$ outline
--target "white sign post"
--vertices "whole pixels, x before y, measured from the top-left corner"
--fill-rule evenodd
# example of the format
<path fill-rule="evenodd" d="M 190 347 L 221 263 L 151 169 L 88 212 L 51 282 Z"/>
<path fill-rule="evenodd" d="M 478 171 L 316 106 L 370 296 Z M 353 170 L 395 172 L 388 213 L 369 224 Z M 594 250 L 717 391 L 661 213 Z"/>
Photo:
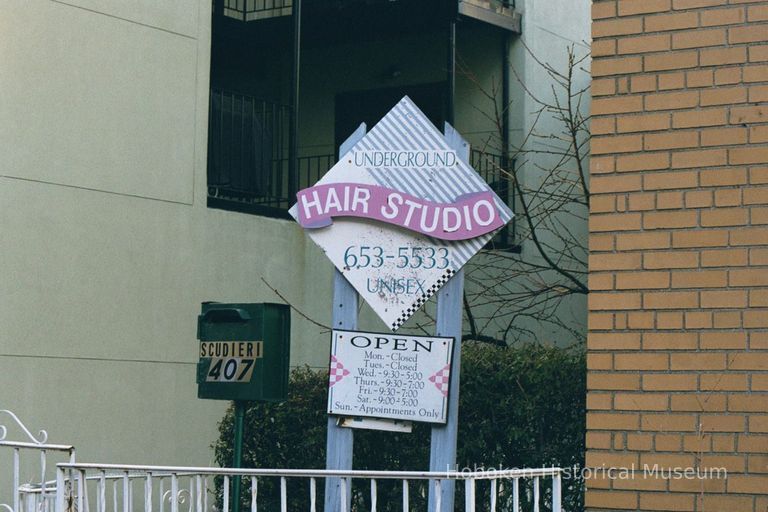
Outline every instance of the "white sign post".
<path fill-rule="evenodd" d="M 433 426 L 430 471 L 447 471 L 455 466 L 462 319 L 463 265 L 489 242 L 495 232 L 512 219 L 512 212 L 469 165 L 469 144 L 446 122 L 445 135 L 438 132 L 421 111 L 406 96 L 368 133 L 363 124 L 340 148 L 341 160 L 314 186 L 298 192 L 296 205 L 289 211 L 335 265 L 333 312 L 333 329 L 352 331 L 356 330 L 358 294 L 364 299 L 392 331 L 396 331 L 438 291 L 437 337 L 456 339 L 452 349 L 449 385 L 453 391 L 447 398 L 447 411 L 437 413 L 446 424 Z M 352 429 L 338 427 L 335 417 L 328 417 L 327 469 L 352 469 Z M 339 479 L 326 479 L 326 512 L 341 510 L 342 493 L 349 509 L 351 492 Z M 454 480 L 447 479 L 441 486 L 441 509 L 453 510 Z M 435 512 L 436 499 L 430 485 L 430 511 Z M 410 418 L 421 422 L 429 419 Z"/>

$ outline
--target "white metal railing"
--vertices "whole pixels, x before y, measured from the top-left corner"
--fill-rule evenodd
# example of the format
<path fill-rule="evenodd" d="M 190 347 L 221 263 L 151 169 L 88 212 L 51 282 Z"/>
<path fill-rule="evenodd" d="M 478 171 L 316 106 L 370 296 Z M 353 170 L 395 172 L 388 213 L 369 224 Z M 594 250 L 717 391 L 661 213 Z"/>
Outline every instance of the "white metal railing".
<path fill-rule="evenodd" d="M 40 430 L 36 437 L 12 411 L 6 410 L 0 410 L 0 415 L 9 417 L 22 433 L 24 437 L 23 441 L 7 441 L 8 429 L 6 425 L 0 424 L 0 449 L 6 448 L 12 451 L 12 505 L 5 503 L 0 503 L 0 509 L 9 512 L 47 512 L 52 509 L 52 499 L 55 495 L 55 490 L 52 482 L 47 480 L 46 475 L 49 469 L 49 452 L 55 452 L 66 455 L 70 463 L 75 463 L 75 450 L 73 446 L 47 443 L 48 433 L 44 430 Z M 26 467 L 22 463 L 22 453 L 35 453 L 39 455 L 32 468 L 25 471 Z M 30 483 L 21 484 L 22 474 L 40 475 L 36 484 Z M 0 492 L 0 498 L 5 493 Z"/>
<path fill-rule="evenodd" d="M 242 469 L 198 467 L 149 466 L 77 463 L 73 446 L 47 443 L 48 435 L 43 429 L 35 437 L 12 411 L 0 410 L 0 414 L 11 418 L 26 439 L 19 441 L 7 440 L 8 428 L 0 423 L 0 449 L 7 448 L 12 454 L 12 505 L 1 502 L 5 492 L 0 488 L 0 512 L 142 512 L 229 512 L 235 508 L 230 496 L 230 484 L 238 478 L 245 482 L 243 503 L 251 512 L 301 510 L 317 511 L 325 485 L 317 486 L 330 479 L 338 487 L 341 498 L 339 512 L 409 510 L 426 509 L 426 498 L 430 490 L 437 499 L 432 512 L 441 512 L 441 491 L 448 481 L 464 481 L 456 495 L 463 494 L 464 510 L 468 512 L 561 512 L 561 470 L 557 468 L 467 472 L 369 471 L 352 471 L 281 469 Z M 50 451 L 69 461 L 56 464 L 55 480 L 48 477 L 52 469 Z M 22 475 L 27 478 L 22 484 Z"/>
<path fill-rule="evenodd" d="M 487 511 L 538 512 L 545 510 L 561 512 L 561 470 L 557 468 L 465 472 L 357 471 L 286 469 L 248 469 L 69 463 L 60 463 L 57 467 L 55 512 L 131 512 L 143 510 L 147 512 L 211 512 L 231 509 L 230 485 L 233 478 L 243 478 L 246 484 L 244 495 L 251 512 L 262 510 L 306 510 L 318 512 L 318 480 L 333 478 L 339 481 L 341 500 L 340 512 L 390 510 L 412 511 L 416 495 L 423 501 L 429 485 L 433 487 L 437 500 L 435 512 L 442 510 L 439 501 L 441 487 L 446 480 L 463 481 L 464 507 L 465 512 Z M 383 504 L 380 488 L 384 481 L 399 484 L 400 505 L 392 508 L 392 491 L 387 494 L 389 502 Z M 542 482 L 546 482 L 548 501 L 544 503 Z M 269 489 L 270 500 L 265 502 L 264 487 Z M 480 488 L 485 499 L 480 502 L 478 492 Z"/>

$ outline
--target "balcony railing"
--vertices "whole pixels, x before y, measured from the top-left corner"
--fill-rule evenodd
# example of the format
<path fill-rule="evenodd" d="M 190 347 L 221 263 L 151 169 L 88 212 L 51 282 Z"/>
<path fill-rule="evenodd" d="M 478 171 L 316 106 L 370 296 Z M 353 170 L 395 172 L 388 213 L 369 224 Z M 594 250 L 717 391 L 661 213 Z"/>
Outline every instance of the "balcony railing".
<path fill-rule="evenodd" d="M 266 101 L 247 95 L 215 89 L 211 91 L 210 106 L 208 166 L 208 203 L 213 207 L 288 219 L 287 209 L 295 202 L 295 191 L 290 191 L 289 178 L 288 132 L 290 107 Z M 470 163 L 498 195 L 514 210 L 514 197 L 510 185 L 510 174 L 501 156 L 473 149 L 470 155 Z M 308 155 L 297 158 L 296 182 L 299 189 L 312 186 L 337 162 L 333 154 Z M 500 231 L 488 248 L 505 249 L 512 247 L 515 239 L 514 221 Z"/>
<path fill-rule="evenodd" d="M 253 21 L 281 16 L 290 16 L 292 13 L 293 0 L 214 0 L 214 12 L 219 1 L 223 2 L 222 9 L 222 13 L 228 17 L 243 21 Z M 504 14 L 508 14 L 515 9 L 515 0 L 456 0 L 457 3 L 465 2 L 474 6 L 488 10 Z"/>
<path fill-rule="evenodd" d="M 515 197 L 512 185 L 512 173 L 515 163 L 513 158 L 507 163 L 502 156 L 477 149 L 471 149 L 470 156 L 470 164 L 502 200 L 515 212 Z M 490 249 L 509 250 L 516 250 L 516 221 L 514 217 L 511 222 L 496 234 L 486 248 Z"/>
<path fill-rule="evenodd" d="M 287 174 L 288 144 L 290 107 L 258 99 L 252 96 L 214 89 L 210 93 L 208 169 L 208 194 L 211 199 L 235 204 L 260 206 L 265 208 L 286 209 L 289 199 Z"/>
<path fill-rule="evenodd" d="M 214 10 L 218 1 L 223 1 L 223 14 L 228 17 L 243 21 L 252 21 L 283 16 L 290 16 L 292 13 L 292 0 L 217 0 L 214 3 Z"/>

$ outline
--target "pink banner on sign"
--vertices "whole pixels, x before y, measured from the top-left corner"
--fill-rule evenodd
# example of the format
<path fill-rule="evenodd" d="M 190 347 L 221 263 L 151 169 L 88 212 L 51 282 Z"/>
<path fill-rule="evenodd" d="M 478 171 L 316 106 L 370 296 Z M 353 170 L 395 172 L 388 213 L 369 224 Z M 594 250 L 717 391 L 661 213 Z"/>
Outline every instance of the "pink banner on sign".
<path fill-rule="evenodd" d="M 426 200 L 392 189 L 375 185 L 348 183 L 323 184 L 301 190 L 297 193 L 299 222 L 302 227 L 312 229 L 331 226 L 333 217 L 355 217 L 371 219 L 391 224 L 443 240 L 464 240 L 474 238 L 498 229 L 504 225 L 494 201 L 494 193 L 489 191 L 470 194 L 456 198 L 453 203 L 439 203 Z"/>

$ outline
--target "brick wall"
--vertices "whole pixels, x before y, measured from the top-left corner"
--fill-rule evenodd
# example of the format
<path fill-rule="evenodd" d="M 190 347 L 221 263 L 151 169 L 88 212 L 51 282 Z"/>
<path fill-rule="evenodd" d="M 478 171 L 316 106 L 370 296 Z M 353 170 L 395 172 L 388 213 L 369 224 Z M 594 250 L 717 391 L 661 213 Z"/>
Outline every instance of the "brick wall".
<path fill-rule="evenodd" d="M 595 0 L 593 6 L 593 75 L 590 246 L 587 466 L 597 467 L 634 467 L 639 471 L 629 475 L 598 473 L 589 480 L 586 501 L 589 510 L 768 511 L 768 1 L 730 0 Z M 728 478 L 671 479 L 641 472 L 645 464 L 662 467 L 727 468 Z"/>

